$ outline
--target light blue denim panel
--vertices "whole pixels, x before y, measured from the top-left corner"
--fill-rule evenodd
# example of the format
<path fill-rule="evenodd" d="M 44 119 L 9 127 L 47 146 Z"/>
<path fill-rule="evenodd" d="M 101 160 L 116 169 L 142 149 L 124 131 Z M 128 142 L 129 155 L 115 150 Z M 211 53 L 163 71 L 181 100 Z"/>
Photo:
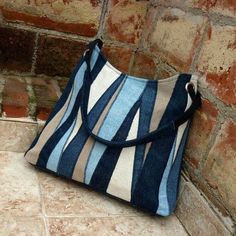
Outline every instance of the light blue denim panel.
<path fill-rule="evenodd" d="M 114 136 L 118 130 L 125 118 L 128 113 L 137 100 L 139 99 L 145 88 L 147 83 L 142 81 L 135 80 L 127 78 L 125 82 L 123 87 L 120 92 L 110 109 L 98 133 L 99 136 L 107 140 L 111 140 Z M 94 146 L 90 154 L 87 164 L 85 172 L 85 176 L 84 183 L 89 184 L 92 177 L 94 171 L 107 146 L 102 144 L 98 142 L 95 142 Z"/>
<path fill-rule="evenodd" d="M 76 98 L 81 88 L 82 87 L 84 74 L 87 67 L 85 61 L 81 66 L 75 77 L 75 78 L 72 90 L 72 95 L 69 104 L 65 113 L 57 128 L 58 129 L 67 119 L 71 113 L 72 110 L 76 101 Z M 70 127 L 57 144 L 52 152 L 49 157 L 47 164 L 47 169 L 49 169 L 53 171 L 57 171 L 57 169 L 58 163 L 64 147 L 72 131 L 75 124 L 75 120 Z M 99 51 L 98 50 L 94 50 L 91 59 L 91 68 L 93 68 L 96 62 L 99 55 Z"/>
<path fill-rule="evenodd" d="M 55 172 L 57 171 L 57 167 L 62 153 L 64 147 L 71 133 L 72 132 L 76 122 L 76 120 L 75 119 L 71 126 L 66 132 L 57 144 L 55 148 L 53 150 L 48 160 L 46 168 Z"/>
<path fill-rule="evenodd" d="M 169 174 L 171 169 L 174 156 L 176 143 L 176 139 L 175 139 L 168 161 L 164 172 L 163 175 L 160 186 L 159 191 L 158 197 L 159 203 L 159 205 L 156 213 L 163 216 L 168 216 L 169 214 L 169 206 L 167 196 L 167 183 Z"/>

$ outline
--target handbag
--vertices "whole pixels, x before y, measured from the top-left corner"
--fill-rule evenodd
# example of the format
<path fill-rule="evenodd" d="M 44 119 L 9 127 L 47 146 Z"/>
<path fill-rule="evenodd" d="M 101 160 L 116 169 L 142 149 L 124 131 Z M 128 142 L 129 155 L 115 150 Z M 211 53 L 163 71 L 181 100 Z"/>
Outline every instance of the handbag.
<path fill-rule="evenodd" d="M 201 105 L 201 99 L 197 87 L 198 76 L 189 74 L 179 74 L 163 80 L 151 80 L 135 77 L 121 72 L 109 63 L 101 50 L 103 43 L 99 38 L 89 43 L 89 44 L 70 78 L 64 91 L 52 111 L 42 130 L 37 136 L 25 154 L 26 161 L 39 168 L 79 182 L 93 189 L 128 202 L 132 205 L 158 215 L 167 216 L 173 212 L 176 206 L 180 177 L 181 165 L 191 120 L 195 110 Z"/>

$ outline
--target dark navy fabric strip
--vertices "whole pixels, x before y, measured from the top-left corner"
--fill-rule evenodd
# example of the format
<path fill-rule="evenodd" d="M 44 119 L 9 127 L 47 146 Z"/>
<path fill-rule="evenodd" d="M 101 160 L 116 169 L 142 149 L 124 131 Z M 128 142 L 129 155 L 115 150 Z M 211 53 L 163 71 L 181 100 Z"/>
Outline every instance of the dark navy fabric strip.
<path fill-rule="evenodd" d="M 161 181 L 174 141 L 175 140 L 176 132 L 172 126 L 168 126 L 170 127 L 164 131 L 166 137 L 160 137 L 152 143 L 148 153 L 141 173 L 132 197 L 131 202 L 154 213 L 156 213 L 159 203 L 158 198 L 158 194 Z M 170 100 L 168 104 L 161 120 L 159 126 L 160 127 L 169 123 L 176 117 L 183 113 L 186 107 L 187 101 L 187 93 L 185 89 L 185 84 L 190 81 L 191 75 L 183 74 L 179 76 L 177 81 L 173 92 Z"/>
<path fill-rule="evenodd" d="M 137 137 L 143 136 L 143 135 L 148 133 L 149 131 L 150 123 L 156 98 L 158 84 L 157 83 L 153 83 L 153 81 L 149 81 L 142 96 L 140 110 L 140 116 L 139 120 L 138 133 Z M 142 144 L 144 145 L 139 145 L 136 147 L 135 154 L 133 170 L 132 184 L 131 191 L 133 194 L 134 189 L 141 171 L 143 164 L 144 157 L 146 144 Z"/>
<path fill-rule="evenodd" d="M 169 123 L 173 120 L 180 116 L 184 113 L 187 103 L 188 94 L 186 90 L 185 89 L 185 85 L 190 81 L 191 77 L 191 75 L 189 74 L 180 74 L 177 81 L 173 92 L 170 100 L 167 106 L 159 125 L 159 127 L 161 127 L 168 124 Z"/>
<path fill-rule="evenodd" d="M 71 177 L 73 173 L 74 167 L 77 161 L 80 152 L 82 151 L 83 147 L 87 140 L 89 136 L 86 131 L 82 123 L 81 127 L 78 132 L 68 146 L 62 155 L 60 162 L 59 161 L 58 172 L 59 174 L 67 177 Z M 119 78 L 114 81 L 114 82 L 106 91 L 97 102 L 91 110 L 88 115 L 88 119 L 90 128 L 93 128 L 96 124 L 101 114 L 113 95 L 116 91 L 124 79 L 124 75 L 122 74 Z"/>
<path fill-rule="evenodd" d="M 167 183 L 167 196 L 169 208 L 169 214 L 174 211 L 176 205 L 176 201 L 178 196 L 179 189 L 180 175 L 181 171 L 181 167 L 183 155 L 187 141 L 187 139 L 189 131 L 189 122 L 187 126 L 188 127 L 186 127 L 178 150 L 176 156 L 175 160 L 171 168 Z"/>
<path fill-rule="evenodd" d="M 122 148 L 120 148 L 108 147 L 103 154 L 97 165 L 90 181 L 89 185 L 96 189 L 100 190 L 98 191 L 106 192 L 108 185 L 115 167 L 119 157 L 122 150 Z M 135 115 L 137 111 L 140 106 L 140 100 L 138 100 L 133 106 L 130 110 L 123 122 L 122 124 L 115 135 L 112 140 L 125 140 L 127 137 Z"/>
<path fill-rule="evenodd" d="M 158 205 L 158 194 L 159 186 L 168 158 L 169 154 L 175 138 L 176 132 L 170 125 L 163 134 L 164 136 L 160 136 L 152 143 L 149 151 L 145 160 L 144 165 L 133 193 L 132 195 L 131 202 L 135 205 L 148 210 L 156 214 L 156 209 Z"/>

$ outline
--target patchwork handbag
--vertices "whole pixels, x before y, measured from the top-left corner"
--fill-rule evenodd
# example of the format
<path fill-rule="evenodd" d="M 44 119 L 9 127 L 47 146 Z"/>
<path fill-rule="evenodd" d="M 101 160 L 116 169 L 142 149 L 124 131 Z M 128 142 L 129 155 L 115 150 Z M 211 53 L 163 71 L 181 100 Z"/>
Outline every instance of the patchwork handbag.
<path fill-rule="evenodd" d="M 200 94 L 197 90 L 197 76 L 189 74 L 179 74 L 163 80 L 150 80 L 125 74 L 118 70 L 108 62 L 101 50 L 103 42 L 97 39 L 91 42 L 74 71 L 64 91 L 45 124 L 42 130 L 35 139 L 25 154 L 27 161 L 39 168 L 82 183 L 96 190 L 126 201 L 137 207 L 141 208 L 158 215 L 166 216 L 172 213 L 176 205 L 182 160 L 191 120 L 194 112 L 201 104 Z"/>

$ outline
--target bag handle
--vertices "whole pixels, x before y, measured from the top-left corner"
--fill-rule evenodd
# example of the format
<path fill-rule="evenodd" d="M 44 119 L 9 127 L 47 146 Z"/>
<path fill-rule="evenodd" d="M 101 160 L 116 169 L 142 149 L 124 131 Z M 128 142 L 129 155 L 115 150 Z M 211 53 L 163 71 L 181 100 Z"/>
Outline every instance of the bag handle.
<path fill-rule="evenodd" d="M 201 97 L 199 92 L 195 93 L 193 83 L 186 83 L 186 90 L 189 94 L 192 100 L 192 104 L 182 115 L 178 117 L 169 124 L 155 130 L 149 133 L 137 138 L 125 141 L 112 141 L 104 139 L 95 134 L 89 126 L 88 123 L 88 117 L 87 110 L 89 97 L 90 89 L 92 82 L 91 70 L 90 65 L 90 60 L 93 50 L 97 44 L 101 50 L 103 43 L 100 39 L 97 39 L 91 42 L 90 42 L 87 48 L 84 53 L 84 59 L 87 65 L 87 70 L 86 68 L 82 89 L 82 95 L 81 113 L 83 124 L 88 134 L 92 137 L 97 141 L 111 147 L 129 147 L 133 146 L 147 143 L 153 141 L 158 136 L 162 134 L 165 129 L 171 126 L 173 127 L 173 130 L 177 130 L 180 125 L 184 123 L 191 118 L 195 110 L 201 106 Z"/>

